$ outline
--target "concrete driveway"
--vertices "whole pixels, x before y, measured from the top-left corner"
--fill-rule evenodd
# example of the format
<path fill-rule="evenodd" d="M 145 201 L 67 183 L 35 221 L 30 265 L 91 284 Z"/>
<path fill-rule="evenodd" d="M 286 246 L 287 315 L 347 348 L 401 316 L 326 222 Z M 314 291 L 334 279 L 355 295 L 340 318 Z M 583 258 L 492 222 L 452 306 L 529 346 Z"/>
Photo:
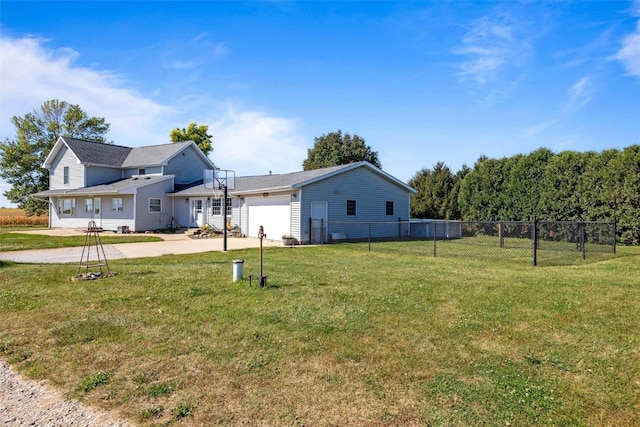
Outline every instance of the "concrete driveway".
<path fill-rule="evenodd" d="M 191 238 L 186 234 L 182 233 L 170 234 L 159 234 L 152 234 L 162 238 L 162 242 L 104 244 L 103 247 L 107 260 L 129 258 L 140 258 L 160 256 L 170 254 L 187 254 L 223 250 L 223 237 L 205 238 Z M 0 260 L 12 261 L 23 263 L 80 263 L 82 256 L 83 247 L 0 252 Z M 260 243 L 257 238 L 237 238 L 227 237 L 227 250 L 233 250 L 249 248 L 258 248 Z M 74 230 L 33 230 L 26 233 L 61 236 L 85 234 Z M 263 246 L 282 246 L 282 242 L 269 240 L 263 240 Z M 96 259 L 96 248 L 92 245 L 90 259 Z"/>

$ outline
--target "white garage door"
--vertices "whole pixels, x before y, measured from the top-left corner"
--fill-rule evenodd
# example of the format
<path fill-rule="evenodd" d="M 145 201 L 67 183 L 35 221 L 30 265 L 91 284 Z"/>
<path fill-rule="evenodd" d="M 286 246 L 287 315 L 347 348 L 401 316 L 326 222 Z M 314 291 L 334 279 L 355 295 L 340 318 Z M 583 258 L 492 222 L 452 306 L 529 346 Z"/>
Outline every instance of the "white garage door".
<path fill-rule="evenodd" d="M 271 196 L 265 197 L 247 198 L 248 224 L 248 235 L 252 237 L 257 237 L 260 225 L 262 225 L 267 236 L 267 239 L 276 240 L 281 240 L 282 235 L 286 234 L 290 234 L 291 220 L 290 199 L 290 195 L 278 196 Z"/>

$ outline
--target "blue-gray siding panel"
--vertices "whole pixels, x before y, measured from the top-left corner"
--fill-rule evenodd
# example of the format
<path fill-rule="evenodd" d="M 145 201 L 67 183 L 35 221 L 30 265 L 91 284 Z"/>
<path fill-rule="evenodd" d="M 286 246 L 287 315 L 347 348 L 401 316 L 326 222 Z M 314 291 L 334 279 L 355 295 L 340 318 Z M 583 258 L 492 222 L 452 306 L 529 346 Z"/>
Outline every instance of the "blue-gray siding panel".
<path fill-rule="evenodd" d="M 171 178 L 157 183 L 138 188 L 135 199 L 136 201 L 135 223 L 134 225 L 135 231 L 144 231 L 168 228 L 172 217 L 172 211 L 171 198 L 165 195 L 173 190 L 173 183 Z M 156 198 L 161 200 L 161 212 L 150 212 L 149 207 L 149 198 Z"/>
<path fill-rule="evenodd" d="M 188 147 L 176 156 L 172 158 L 164 169 L 164 175 L 175 175 L 176 184 L 185 184 L 195 182 L 203 178 L 203 170 L 210 167 L 195 150 L 193 147 Z"/>
<path fill-rule="evenodd" d="M 111 182 L 119 180 L 123 178 L 121 169 L 115 168 L 111 168 L 95 166 L 86 166 L 86 173 L 87 176 L 86 181 L 86 187 L 98 185 L 108 182 Z"/>
<path fill-rule="evenodd" d="M 407 221 L 409 217 L 409 208 L 410 196 L 406 189 L 401 187 L 366 168 L 357 168 L 306 186 L 302 192 L 301 215 L 301 227 L 303 235 L 308 235 L 311 201 L 328 201 L 328 233 L 345 233 L 348 239 L 359 239 L 368 237 L 368 225 L 354 223 L 381 222 L 396 222 L 400 219 Z M 401 227 L 395 225 L 372 227 L 377 232 L 371 237 L 395 237 L 399 234 L 403 236 L 408 235 L 409 231 L 408 226 Z M 347 200 L 356 200 L 356 216 L 347 216 Z M 386 215 L 386 201 L 394 201 L 394 215 Z"/>

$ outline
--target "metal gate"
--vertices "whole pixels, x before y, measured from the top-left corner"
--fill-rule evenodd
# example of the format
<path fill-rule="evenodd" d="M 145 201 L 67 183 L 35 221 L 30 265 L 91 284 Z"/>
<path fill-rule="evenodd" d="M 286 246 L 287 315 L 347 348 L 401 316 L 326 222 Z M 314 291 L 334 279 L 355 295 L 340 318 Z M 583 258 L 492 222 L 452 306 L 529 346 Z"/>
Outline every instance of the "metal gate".
<path fill-rule="evenodd" d="M 326 230 L 326 221 L 322 218 L 318 219 L 310 218 L 310 230 L 311 242 L 309 243 L 316 244 L 323 244 L 327 242 L 325 242 Z"/>

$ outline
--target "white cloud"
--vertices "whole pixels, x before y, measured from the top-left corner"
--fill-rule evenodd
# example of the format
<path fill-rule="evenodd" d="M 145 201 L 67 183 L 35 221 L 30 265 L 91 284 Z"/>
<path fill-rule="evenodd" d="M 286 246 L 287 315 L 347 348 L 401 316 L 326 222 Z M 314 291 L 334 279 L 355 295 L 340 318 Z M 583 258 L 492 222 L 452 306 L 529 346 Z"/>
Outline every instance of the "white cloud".
<path fill-rule="evenodd" d="M 297 132 L 294 122 L 289 119 L 269 116 L 264 113 L 256 111 L 237 111 L 232 106 L 222 116 L 213 120 L 209 128 L 213 137 L 214 151 L 210 156 L 218 168 L 235 170 L 237 175 L 254 175 L 267 174 L 270 170 L 274 173 L 286 173 L 301 170 L 301 166 L 306 154 L 304 138 Z"/>
<path fill-rule="evenodd" d="M 31 37 L 19 38 L 0 37 L 0 139 L 15 137 L 15 129 L 9 120 L 13 116 L 21 116 L 39 108 L 46 100 L 57 99 L 78 105 L 90 116 L 104 117 L 112 126 L 107 138 L 118 144 L 134 147 L 168 142 L 170 129 L 194 122 L 208 125 L 213 138 L 214 150 L 211 157 L 219 167 L 236 170 L 238 174 L 284 173 L 299 170 L 306 155 L 306 142 L 291 119 L 273 116 L 261 111 L 244 111 L 228 107 L 229 103 L 223 100 L 182 104 L 176 107 L 161 104 L 127 87 L 125 79 L 108 71 L 92 69 L 75 65 L 81 53 L 69 48 L 55 50 L 48 48 L 46 40 Z M 224 49 L 223 45 L 215 45 L 213 49 Z"/>
<path fill-rule="evenodd" d="M 175 113 L 171 107 L 160 104 L 124 87 L 120 78 L 109 71 L 95 70 L 73 65 L 80 53 L 68 48 L 55 50 L 47 49 L 45 40 L 29 37 L 17 39 L 2 37 L 0 43 L 0 79 L 2 95 L 0 106 L 0 138 L 13 137 L 15 130 L 9 119 L 13 116 L 21 116 L 38 108 L 47 100 L 57 99 L 78 105 L 91 116 L 105 117 L 106 121 L 111 124 L 111 130 L 107 137 L 121 144 L 142 144 L 157 143 L 159 135 L 154 135 L 159 124 L 163 123 L 168 115 Z M 164 141 L 168 140 L 168 131 L 164 131 Z"/>
<path fill-rule="evenodd" d="M 568 92 L 569 96 L 569 106 L 570 110 L 574 111 L 579 109 L 585 106 L 591 99 L 591 91 L 589 85 L 589 78 L 583 77 L 570 87 Z"/>
<path fill-rule="evenodd" d="M 494 17 L 485 16 L 475 22 L 463 38 L 461 47 L 454 49 L 453 53 L 467 58 L 468 59 L 459 65 L 459 75 L 466 79 L 472 80 L 481 85 L 485 84 L 496 79 L 499 72 L 506 67 L 520 64 L 529 53 L 529 46 L 527 40 L 521 36 L 522 28 L 510 16 L 502 14 Z"/>
<path fill-rule="evenodd" d="M 615 58 L 622 62 L 626 70 L 628 75 L 640 77 L 640 19 L 636 26 L 635 32 L 624 37 L 621 48 L 615 56 Z"/>

